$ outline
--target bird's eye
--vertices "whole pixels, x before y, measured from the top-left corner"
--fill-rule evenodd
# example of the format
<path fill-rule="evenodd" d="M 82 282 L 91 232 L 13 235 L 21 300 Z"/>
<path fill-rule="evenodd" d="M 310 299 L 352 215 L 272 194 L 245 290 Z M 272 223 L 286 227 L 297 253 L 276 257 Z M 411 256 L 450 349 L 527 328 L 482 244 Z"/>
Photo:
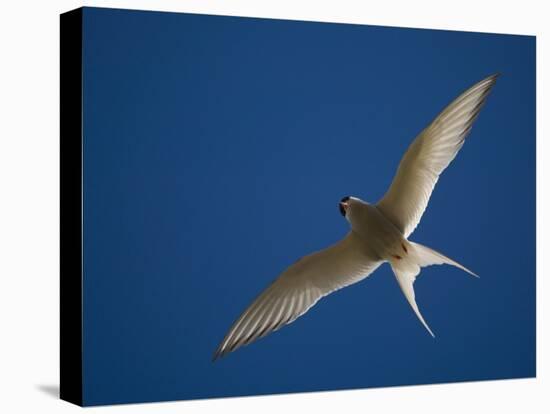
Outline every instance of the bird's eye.
<path fill-rule="evenodd" d="M 343 203 L 347 202 L 350 198 L 350 196 L 346 196 L 342 198 L 341 201 Z"/>

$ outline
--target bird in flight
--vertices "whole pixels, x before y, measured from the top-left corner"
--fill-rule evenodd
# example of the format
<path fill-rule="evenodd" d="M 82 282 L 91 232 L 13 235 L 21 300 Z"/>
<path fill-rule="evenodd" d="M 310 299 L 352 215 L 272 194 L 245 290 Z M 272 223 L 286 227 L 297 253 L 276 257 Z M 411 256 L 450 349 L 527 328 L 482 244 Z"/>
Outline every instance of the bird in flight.
<path fill-rule="evenodd" d="M 477 276 L 459 263 L 432 249 L 408 239 L 419 223 L 440 175 L 454 158 L 462 147 L 469 132 L 498 76 L 496 74 L 479 81 L 456 98 L 413 141 L 401 161 L 391 184 L 384 196 L 376 204 L 370 204 L 356 197 L 349 196 L 342 198 L 338 205 L 340 212 L 350 224 L 350 231 L 342 240 L 327 248 L 303 257 L 289 267 L 256 298 L 234 323 L 214 353 L 213 361 L 292 322 L 305 313 L 322 298 L 335 291 L 363 280 L 385 262 L 389 263 L 400 287 L 417 317 L 430 334 L 435 336 L 421 314 L 415 300 L 414 283 L 422 268 L 430 265 L 449 264 Z"/>

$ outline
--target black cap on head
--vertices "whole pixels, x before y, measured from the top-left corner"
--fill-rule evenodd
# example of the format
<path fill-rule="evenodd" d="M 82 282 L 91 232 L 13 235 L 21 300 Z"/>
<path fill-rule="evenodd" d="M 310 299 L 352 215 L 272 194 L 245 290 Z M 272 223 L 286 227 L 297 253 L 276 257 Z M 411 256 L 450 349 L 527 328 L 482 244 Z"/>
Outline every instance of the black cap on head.
<path fill-rule="evenodd" d="M 348 196 L 342 198 L 339 204 L 339 208 L 341 215 L 345 217 L 346 215 L 346 211 L 343 205 L 343 203 L 345 203 L 351 198 Z"/>

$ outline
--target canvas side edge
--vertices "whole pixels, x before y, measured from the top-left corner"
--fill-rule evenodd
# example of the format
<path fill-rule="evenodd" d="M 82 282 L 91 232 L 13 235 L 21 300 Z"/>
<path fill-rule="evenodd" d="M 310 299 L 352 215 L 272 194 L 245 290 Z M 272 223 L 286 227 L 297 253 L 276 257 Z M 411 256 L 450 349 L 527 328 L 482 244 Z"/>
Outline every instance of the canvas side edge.
<path fill-rule="evenodd" d="M 82 357 L 82 213 L 82 18 L 83 14 L 81 8 L 60 15 L 60 399 L 82 406 L 83 402 Z"/>

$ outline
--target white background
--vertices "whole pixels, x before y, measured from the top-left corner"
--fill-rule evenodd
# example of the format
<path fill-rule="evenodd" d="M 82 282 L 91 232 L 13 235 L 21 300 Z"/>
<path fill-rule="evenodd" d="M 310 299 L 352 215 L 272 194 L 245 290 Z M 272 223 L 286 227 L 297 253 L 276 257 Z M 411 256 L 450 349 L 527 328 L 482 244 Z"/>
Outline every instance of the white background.
<path fill-rule="evenodd" d="M 84 5 L 325 21 L 537 35 L 538 132 L 537 163 L 538 284 L 537 289 L 537 379 L 517 380 L 292 395 L 133 405 L 85 409 L 89 412 L 198 412 L 279 412 L 283 410 L 317 410 L 323 412 L 409 412 L 436 413 L 491 412 L 508 413 L 549 411 L 548 309 L 543 300 L 548 297 L 549 266 L 545 260 L 549 245 L 544 236 L 548 228 L 548 160 L 548 46 L 550 13 L 544 7 L 545 1 L 429 1 L 298 1 L 275 0 L 135 1 L 20 1 L 2 2 L 0 21 L 0 412 L 54 413 L 75 412 L 81 409 L 57 399 L 59 371 L 58 341 L 59 329 L 59 140 L 59 66 L 59 13 Z M 520 202 L 511 196 L 509 205 L 503 207 L 513 212 L 513 203 Z"/>

